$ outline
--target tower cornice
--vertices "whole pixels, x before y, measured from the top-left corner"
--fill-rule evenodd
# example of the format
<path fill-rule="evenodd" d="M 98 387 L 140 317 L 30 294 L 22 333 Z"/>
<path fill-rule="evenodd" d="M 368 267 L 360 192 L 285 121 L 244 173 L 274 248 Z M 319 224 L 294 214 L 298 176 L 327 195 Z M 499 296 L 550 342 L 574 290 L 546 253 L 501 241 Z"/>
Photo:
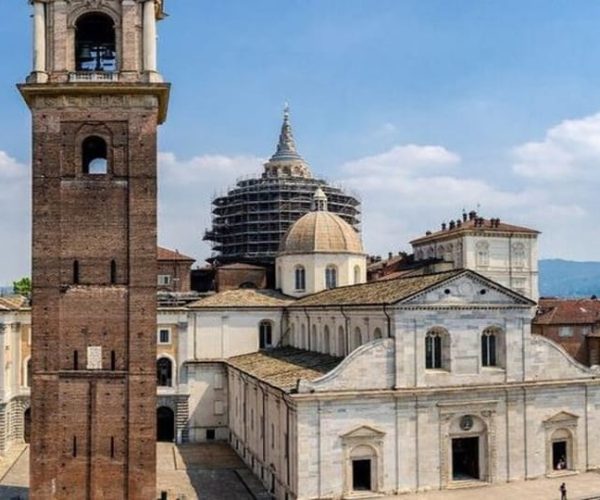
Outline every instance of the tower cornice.
<path fill-rule="evenodd" d="M 17 87 L 29 107 L 32 108 L 35 103 L 36 98 L 54 97 L 85 96 L 118 96 L 133 95 L 142 96 L 153 96 L 157 98 L 158 102 L 158 124 L 164 123 L 167 116 L 170 91 L 170 84 L 166 83 L 45 83 L 41 84 L 29 83 L 18 84 Z"/>

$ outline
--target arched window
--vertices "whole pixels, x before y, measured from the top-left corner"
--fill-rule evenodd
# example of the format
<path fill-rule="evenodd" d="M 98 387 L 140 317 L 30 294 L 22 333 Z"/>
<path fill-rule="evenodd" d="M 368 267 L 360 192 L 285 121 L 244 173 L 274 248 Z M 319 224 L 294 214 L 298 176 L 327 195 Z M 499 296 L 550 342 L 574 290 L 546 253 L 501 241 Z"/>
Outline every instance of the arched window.
<path fill-rule="evenodd" d="M 270 348 L 272 345 L 272 323 L 269 321 L 261 321 L 259 325 L 259 345 L 260 349 Z"/>
<path fill-rule="evenodd" d="M 476 244 L 476 262 L 477 266 L 484 266 L 484 267 L 489 265 L 489 245 L 486 241 L 481 241 Z"/>
<path fill-rule="evenodd" d="M 451 262 L 454 261 L 453 249 L 453 245 L 452 244 L 448 244 L 445 248 L 444 260 L 447 262 Z"/>
<path fill-rule="evenodd" d="M 382 337 L 382 332 L 380 328 L 375 328 L 374 333 L 374 338 L 377 339 L 381 339 Z"/>
<path fill-rule="evenodd" d="M 295 290 L 298 291 L 304 291 L 306 288 L 306 275 L 305 268 L 302 266 L 296 266 L 295 271 Z"/>
<path fill-rule="evenodd" d="M 444 257 L 445 249 L 443 245 L 440 245 L 437 249 L 437 257 L 438 259 L 442 259 Z"/>
<path fill-rule="evenodd" d="M 326 324 L 323 330 L 323 345 L 321 351 L 326 354 L 328 354 L 331 352 L 330 339 L 330 332 L 329 328 Z"/>
<path fill-rule="evenodd" d="M 356 284 L 361 283 L 361 271 L 360 266 L 356 265 L 355 267 L 354 265 L 354 283 Z"/>
<path fill-rule="evenodd" d="M 426 369 L 449 369 L 449 336 L 448 332 L 441 328 L 433 328 L 427 332 L 425 340 L 425 363 Z"/>
<path fill-rule="evenodd" d="M 172 369 L 173 371 L 171 359 L 164 357 L 162 357 L 157 360 L 157 386 L 168 387 L 172 386 Z"/>
<path fill-rule="evenodd" d="M 498 327 L 492 326 L 484 329 L 481 335 L 481 365 L 484 367 L 500 367 L 504 366 L 504 333 L 502 329 Z"/>
<path fill-rule="evenodd" d="M 325 281 L 326 287 L 327 289 L 331 289 L 337 287 L 337 269 L 336 267 L 332 265 L 328 265 L 326 268 L 325 275 Z"/>
<path fill-rule="evenodd" d="M 362 344 L 362 335 L 361 331 L 359 327 L 356 327 L 354 333 L 354 347 L 355 349 L 361 346 Z"/>
<path fill-rule="evenodd" d="M 82 143 L 82 170 L 84 174 L 97 175 L 107 174 L 108 169 L 108 149 L 106 141 L 102 138 L 97 136 L 89 136 Z"/>
<path fill-rule="evenodd" d="M 318 351 L 317 338 L 317 329 L 316 325 L 312 325 L 312 329 L 310 346 L 310 350 L 314 351 Z"/>
<path fill-rule="evenodd" d="M 341 356 L 345 356 L 346 354 L 346 350 L 345 333 L 344 329 L 341 325 L 338 329 L 338 355 Z"/>
<path fill-rule="evenodd" d="M 497 341 L 495 333 L 493 329 L 487 329 L 482 333 L 481 340 L 482 362 L 482 366 L 486 367 L 495 366 L 497 362 L 496 357 L 496 341 Z"/>
<path fill-rule="evenodd" d="M 117 71 L 116 37 L 113 20 L 107 15 L 97 12 L 93 12 L 81 16 L 76 23 L 75 46 L 76 71 L 107 72 L 112 72 Z"/>
<path fill-rule="evenodd" d="M 303 324 L 301 326 L 301 334 L 300 345 L 299 347 L 303 349 L 307 349 L 308 347 L 307 337 L 306 326 L 307 325 Z"/>
<path fill-rule="evenodd" d="M 296 347 L 296 330 L 295 323 L 292 323 L 291 326 L 290 333 L 290 337 L 288 345 Z"/>

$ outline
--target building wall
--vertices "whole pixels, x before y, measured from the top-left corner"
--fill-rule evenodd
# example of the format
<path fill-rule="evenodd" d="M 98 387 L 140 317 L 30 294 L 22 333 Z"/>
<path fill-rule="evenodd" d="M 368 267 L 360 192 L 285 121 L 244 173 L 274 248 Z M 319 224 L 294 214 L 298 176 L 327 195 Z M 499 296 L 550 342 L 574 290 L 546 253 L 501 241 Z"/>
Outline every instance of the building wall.
<path fill-rule="evenodd" d="M 537 236 L 513 234 L 497 234 L 480 232 L 480 234 L 464 234 L 458 237 L 450 237 L 446 235 L 442 235 L 438 238 L 419 244 L 412 245 L 416 261 L 434 258 L 441 258 L 445 260 L 454 262 L 455 268 L 464 268 L 473 270 L 535 301 L 539 299 L 538 266 L 538 251 Z M 487 258 L 478 258 L 478 254 L 483 248 L 487 253 Z"/>
<path fill-rule="evenodd" d="M 262 321 L 269 321 L 272 326 L 272 346 L 278 345 L 281 336 L 282 320 L 282 309 L 278 308 L 252 309 L 241 308 L 224 310 L 214 309 L 199 309 L 190 312 L 191 329 L 186 348 L 189 357 L 184 359 L 210 360 L 223 359 L 233 356 L 259 351 L 259 326 Z"/>
<path fill-rule="evenodd" d="M 277 279 L 283 293 L 295 297 L 299 297 L 318 292 L 326 289 L 325 273 L 327 266 L 332 265 L 337 268 L 337 287 L 366 282 L 366 257 L 362 255 L 334 253 L 313 253 L 311 254 L 295 254 L 278 256 L 276 262 L 277 272 L 282 274 Z M 304 266 L 306 275 L 306 287 L 304 291 L 296 290 L 295 283 L 295 270 L 297 266 Z M 355 281 L 355 268 L 358 268 L 358 279 Z"/>
<path fill-rule="evenodd" d="M 295 406 L 283 392 L 244 374 L 228 365 L 229 404 L 230 410 L 229 418 L 230 442 L 233 448 L 265 486 L 277 498 L 294 498 L 298 483 L 299 452 L 297 435 L 298 431 Z"/>
<path fill-rule="evenodd" d="M 379 336 L 388 337 L 388 319 L 382 307 L 362 308 L 364 309 L 316 308 L 297 309 L 292 306 L 288 308 L 288 325 L 285 330 L 286 337 L 284 343 L 295 347 L 338 356 L 345 356 L 361 345 Z M 326 340 L 327 334 L 329 330 L 329 344 Z"/>
<path fill-rule="evenodd" d="M 180 292 L 189 292 L 191 289 L 191 269 L 192 261 L 175 261 L 159 260 L 157 267 L 157 274 L 159 277 L 164 276 L 170 276 L 170 284 L 166 285 L 161 284 L 159 278 L 158 287 L 159 291 Z"/>
<path fill-rule="evenodd" d="M 351 492 L 351 455 L 353 447 L 364 446 L 372 447 L 377 470 L 373 473 L 377 492 L 390 494 L 446 488 L 452 484 L 452 438 L 479 436 L 481 444 L 480 467 L 485 482 L 495 483 L 556 474 L 550 465 L 549 446 L 554 430 L 569 429 L 573 434 L 573 451 L 571 467 L 579 472 L 600 467 L 600 451 L 592 444 L 600 437 L 597 425 L 599 416 L 589 410 L 600 402 L 600 388 L 596 382 L 566 386 L 519 388 L 504 391 L 490 386 L 469 391 L 468 396 L 458 391 L 439 391 L 421 396 L 410 394 L 364 395 L 358 398 L 331 395 L 319 397 L 320 401 L 298 399 L 298 499 L 321 498 L 341 498 Z M 467 431 L 460 429 L 460 421 L 466 414 L 474 419 L 473 428 Z"/>

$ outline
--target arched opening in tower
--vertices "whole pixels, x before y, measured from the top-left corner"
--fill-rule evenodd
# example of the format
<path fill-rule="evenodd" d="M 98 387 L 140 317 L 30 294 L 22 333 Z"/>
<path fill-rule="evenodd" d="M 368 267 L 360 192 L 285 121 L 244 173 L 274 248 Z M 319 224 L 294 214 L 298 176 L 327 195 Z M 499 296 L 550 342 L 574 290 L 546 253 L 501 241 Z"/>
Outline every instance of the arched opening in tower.
<path fill-rule="evenodd" d="M 81 15 L 81 17 L 76 21 L 75 46 L 76 71 L 113 72 L 117 70 L 116 35 L 112 18 L 105 14 L 97 12 Z"/>

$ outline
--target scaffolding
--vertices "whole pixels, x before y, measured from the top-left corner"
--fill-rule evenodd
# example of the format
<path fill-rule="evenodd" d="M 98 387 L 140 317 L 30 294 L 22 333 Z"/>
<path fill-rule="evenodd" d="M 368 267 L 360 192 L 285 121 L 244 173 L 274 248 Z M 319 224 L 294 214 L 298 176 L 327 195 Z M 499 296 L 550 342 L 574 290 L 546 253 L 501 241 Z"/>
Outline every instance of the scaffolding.
<path fill-rule="evenodd" d="M 328 197 L 328 210 L 338 215 L 360 232 L 360 199 L 354 194 L 350 194 L 339 187 L 328 184 L 325 180 L 305 177 L 264 177 L 239 180 L 225 195 L 215 197 L 212 202 L 212 229 L 206 231 L 203 239 L 212 242 L 213 256 L 208 260 L 221 263 L 240 262 L 259 264 L 273 264 L 281 240 L 289 226 L 310 210 L 315 191 L 320 186 Z"/>
<path fill-rule="evenodd" d="M 225 194 L 212 199 L 212 228 L 205 232 L 203 239 L 212 242 L 213 254 L 209 261 L 222 264 L 240 262 L 262 265 L 273 264 L 281 240 L 289 226 L 310 210 L 315 192 L 319 187 L 327 194 L 329 211 L 338 215 L 360 232 L 360 200 L 355 194 L 346 192 L 343 188 L 313 177 L 308 164 L 297 151 L 289 118 L 289 108 L 286 107 L 276 152 L 264 166 L 264 173 L 260 176 L 242 178 Z"/>

